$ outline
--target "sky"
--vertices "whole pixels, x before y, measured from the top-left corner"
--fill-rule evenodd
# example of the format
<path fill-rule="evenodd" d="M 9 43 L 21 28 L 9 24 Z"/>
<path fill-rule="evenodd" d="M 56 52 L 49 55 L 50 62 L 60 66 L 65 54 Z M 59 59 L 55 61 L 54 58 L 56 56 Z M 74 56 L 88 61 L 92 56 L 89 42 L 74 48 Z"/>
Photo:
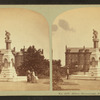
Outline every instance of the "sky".
<path fill-rule="evenodd" d="M 12 50 L 14 46 L 15 48 L 16 46 L 16 51 L 18 51 L 25 46 L 27 48 L 32 45 L 33 45 L 37 48 L 35 49 L 44 49 L 44 54 L 45 58 L 49 59 L 49 27 L 48 23 L 45 18 L 45 17 L 38 13 L 31 10 L 29 10 L 21 8 L 0 8 L 0 49 L 4 49 L 6 48 L 5 41 L 5 30 L 7 30 L 11 35 L 12 45 L 11 43 Z"/>
<path fill-rule="evenodd" d="M 67 47 L 84 47 L 82 46 L 89 47 L 93 47 L 93 43 L 92 39 L 93 33 L 93 29 L 95 29 L 98 33 L 98 37 L 100 40 L 100 7 L 88 7 L 84 8 L 79 8 L 67 11 L 64 12 L 57 16 L 54 21 L 52 25 L 52 43 L 53 47 L 52 45 L 53 51 L 53 59 L 57 59 L 55 60 L 61 59 L 62 66 L 66 65 L 65 64 L 65 47 L 67 44 Z M 99 41 L 99 45 L 100 47 L 100 43 Z"/>

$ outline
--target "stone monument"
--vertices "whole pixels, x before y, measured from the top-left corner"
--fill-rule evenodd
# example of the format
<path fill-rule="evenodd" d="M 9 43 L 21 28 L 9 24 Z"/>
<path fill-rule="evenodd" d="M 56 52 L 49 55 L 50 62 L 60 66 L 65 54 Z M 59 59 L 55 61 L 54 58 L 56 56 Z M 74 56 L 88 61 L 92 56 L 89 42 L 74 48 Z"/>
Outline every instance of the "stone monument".
<path fill-rule="evenodd" d="M 99 41 L 98 36 L 98 32 L 94 30 L 93 29 L 93 34 L 94 34 L 93 38 L 94 46 L 94 50 L 91 54 L 90 58 L 91 64 L 89 71 L 89 72 L 91 76 L 96 78 L 100 78 L 100 51 L 98 47 L 98 43 Z"/>
<path fill-rule="evenodd" d="M 17 77 L 17 76 L 14 65 L 15 63 L 15 59 L 14 55 L 13 55 L 11 50 L 11 46 L 10 33 L 6 31 L 4 32 L 6 32 L 5 37 L 6 35 L 5 40 L 6 46 L 6 50 L 3 56 L 2 63 L 2 70 L 0 76 L 0 81 L 16 81 Z"/>

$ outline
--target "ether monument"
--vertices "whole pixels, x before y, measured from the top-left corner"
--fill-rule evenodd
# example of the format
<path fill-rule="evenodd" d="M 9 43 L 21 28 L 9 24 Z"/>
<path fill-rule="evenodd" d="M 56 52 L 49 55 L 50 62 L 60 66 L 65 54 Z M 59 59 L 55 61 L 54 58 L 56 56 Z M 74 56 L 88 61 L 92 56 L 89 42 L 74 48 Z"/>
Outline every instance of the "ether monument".
<path fill-rule="evenodd" d="M 5 40 L 6 46 L 6 50 L 3 56 L 2 63 L 2 70 L 0 76 L 0 81 L 16 81 L 17 76 L 14 65 L 15 61 L 15 59 L 14 55 L 13 55 L 11 50 L 11 46 L 10 33 L 6 31 L 4 32 L 6 32 L 5 37 L 6 35 Z"/>
<path fill-rule="evenodd" d="M 98 43 L 99 41 L 98 36 L 98 32 L 94 30 L 93 31 L 93 36 L 94 34 L 93 39 L 94 47 L 94 51 L 91 53 L 90 60 L 92 63 L 90 67 L 89 73 L 91 73 L 89 74 L 96 78 L 100 78 L 100 52 Z"/>

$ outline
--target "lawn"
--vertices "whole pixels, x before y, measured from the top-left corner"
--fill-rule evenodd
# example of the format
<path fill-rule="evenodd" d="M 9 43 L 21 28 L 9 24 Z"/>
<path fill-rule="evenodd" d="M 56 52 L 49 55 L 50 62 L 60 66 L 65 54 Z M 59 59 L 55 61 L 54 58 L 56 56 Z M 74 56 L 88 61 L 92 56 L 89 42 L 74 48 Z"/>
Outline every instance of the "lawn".
<path fill-rule="evenodd" d="M 27 83 L 26 81 L 18 82 L 0 82 L 0 91 L 45 91 L 49 90 L 50 86 L 49 88 L 50 84 L 49 86 L 49 79 L 39 79 L 37 83 Z"/>
<path fill-rule="evenodd" d="M 67 80 L 66 78 L 63 78 L 64 83 L 63 81 L 63 83 L 59 83 L 59 85 L 61 88 L 61 90 L 100 90 L 100 80 L 84 80 L 86 79 L 82 80 L 78 80 L 72 79 Z"/>

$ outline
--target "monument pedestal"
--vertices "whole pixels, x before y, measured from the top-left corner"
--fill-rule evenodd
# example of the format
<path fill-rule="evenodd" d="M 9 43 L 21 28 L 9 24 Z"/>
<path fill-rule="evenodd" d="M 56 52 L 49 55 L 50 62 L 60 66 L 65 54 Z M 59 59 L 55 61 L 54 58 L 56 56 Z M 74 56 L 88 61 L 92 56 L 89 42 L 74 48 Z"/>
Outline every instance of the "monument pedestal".
<path fill-rule="evenodd" d="M 92 63 L 89 69 L 89 76 L 95 77 L 96 79 L 100 79 L 100 52 L 98 48 L 96 48 L 95 47 L 94 52 L 93 51 L 90 57 L 90 60 Z"/>
<path fill-rule="evenodd" d="M 100 78 L 100 68 L 98 67 L 91 67 L 89 71 L 89 75 L 91 76 L 98 77 L 99 76 Z"/>
<path fill-rule="evenodd" d="M 0 75 L 0 81 L 7 81 L 5 82 L 9 81 L 8 82 L 12 81 L 16 81 L 17 77 L 17 75 L 14 67 L 8 68 L 3 67 L 2 71 Z"/>
<path fill-rule="evenodd" d="M 5 55 L 4 53 L 3 57 L 2 66 L 3 64 L 2 70 L 0 76 L 0 81 L 10 82 L 11 81 L 16 81 L 17 76 L 16 71 L 14 65 L 15 59 L 14 61 L 14 56 L 11 51 L 12 50 L 6 50 Z"/>

